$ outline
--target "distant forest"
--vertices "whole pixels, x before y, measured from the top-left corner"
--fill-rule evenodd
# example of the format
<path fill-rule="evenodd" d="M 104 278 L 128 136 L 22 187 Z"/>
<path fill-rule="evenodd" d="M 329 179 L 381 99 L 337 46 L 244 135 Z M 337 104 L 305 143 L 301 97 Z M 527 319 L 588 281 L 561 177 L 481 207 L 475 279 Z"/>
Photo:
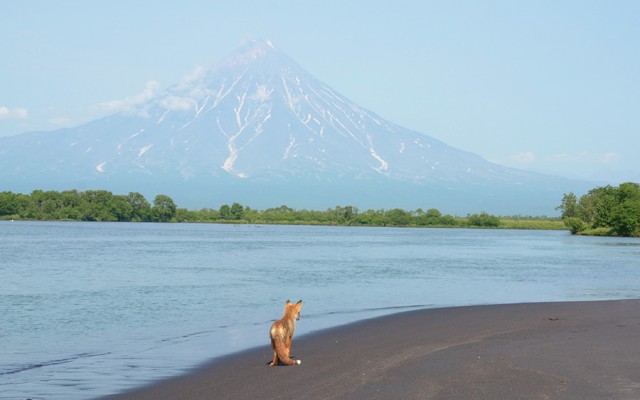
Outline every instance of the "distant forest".
<path fill-rule="evenodd" d="M 617 187 L 607 186 L 594 188 L 579 198 L 573 193 L 565 194 L 558 209 L 561 210 L 564 224 L 570 229 L 572 234 L 582 234 L 604 236 L 640 237 L 640 184 L 631 182 L 622 184 Z"/>
<path fill-rule="evenodd" d="M 337 206 L 324 211 L 296 210 L 285 205 L 264 210 L 256 210 L 238 203 L 223 205 L 218 209 L 205 208 L 198 210 L 179 209 L 168 195 L 158 194 L 151 204 L 141 193 L 133 192 L 126 195 L 117 195 L 105 190 L 34 191 L 30 194 L 0 192 L 0 219 L 9 220 L 107 221 L 148 222 L 226 223 L 330 225 L 355 226 L 461 227 L 520 229 L 569 229 L 572 234 L 612 236 L 640 237 L 640 183 L 624 183 L 617 187 L 607 186 L 594 188 L 579 198 L 573 193 L 565 194 L 557 208 L 561 213 L 561 218 L 533 217 L 500 217 L 482 212 L 461 217 L 444 214 L 434 208 L 409 211 L 397 208 L 361 211 L 355 206 Z"/>
<path fill-rule="evenodd" d="M 133 192 L 126 195 L 117 195 L 105 190 L 89 190 L 85 191 L 69 190 L 60 192 L 36 190 L 29 194 L 0 192 L 0 219 L 76 221 L 167 222 L 210 223 L 295 224 L 314 225 L 443 227 L 471 227 L 527 229 L 566 229 L 560 218 L 514 217 L 499 217 L 483 212 L 460 217 L 444 214 L 434 208 L 409 211 L 398 209 L 361 211 L 355 206 L 337 206 L 324 211 L 304 210 L 295 210 L 285 205 L 264 210 L 256 210 L 238 203 L 223 205 L 217 209 L 204 208 L 199 210 L 190 210 L 177 207 L 174 201 L 167 195 L 157 195 L 151 204 L 141 193 Z"/>

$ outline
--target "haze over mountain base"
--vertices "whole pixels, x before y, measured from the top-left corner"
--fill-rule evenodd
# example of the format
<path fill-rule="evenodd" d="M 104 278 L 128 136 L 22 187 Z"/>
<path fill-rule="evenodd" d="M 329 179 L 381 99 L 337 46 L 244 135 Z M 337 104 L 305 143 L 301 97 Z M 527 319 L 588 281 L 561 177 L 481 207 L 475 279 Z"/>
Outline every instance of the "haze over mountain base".
<path fill-rule="evenodd" d="M 483 187 L 431 185 L 420 185 L 383 179 L 359 180 L 339 180 L 332 182 L 322 182 L 306 180 L 269 181 L 259 182 L 243 180 L 215 180 L 193 183 L 160 178 L 141 181 L 123 182 L 80 182 L 70 187 L 68 182 L 51 181 L 36 188 L 22 182 L 7 182 L 14 192 L 29 193 L 36 189 L 61 191 L 70 189 L 85 190 L 108 190 L 116 194 L 125 194 L 137 191 L 152 200 L 157 194 L 165 194 L 171 197 L 179 207 L 191 209 L 218 208 L 222 205 L 237 202 L 245 206 L 262 210 L 283 205 L 296 209 L 323 210 L 337 206 L 353 205 L 361 211 L 398 208 L 410 211 L 414 210 L 436 208 L 443 213 L 462 216 L 483 211 L 497 215 L 550 216 L 558 215 L 556 208 L 562 199 L 562 188 L 555 190 L 543 187 Z M 577 185 L 574 189 L 581 190 Z"/>

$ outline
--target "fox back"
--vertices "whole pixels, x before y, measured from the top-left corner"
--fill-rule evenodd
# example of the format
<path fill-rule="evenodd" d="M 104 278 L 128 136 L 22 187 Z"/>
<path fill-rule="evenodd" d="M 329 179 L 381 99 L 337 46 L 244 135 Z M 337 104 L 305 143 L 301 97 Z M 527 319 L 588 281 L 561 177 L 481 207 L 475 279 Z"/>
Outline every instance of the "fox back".
<path fill-rule="evenodd" d="M 293 336 L 295 329 L 295 322 L 300 319 L 300 311 L 302 304 L 301 300 L 294 304 L 287 300 L 283 317 L 272 324 L 270 331 L 271 346 L 274 352 L 274 357 L 273 362 L 269 365 L 276 366 L 280 362 L 285 365 L 293 365 L 300 364 L 301 360 L 291 360 L 290 355 L 290 350 Z"/>

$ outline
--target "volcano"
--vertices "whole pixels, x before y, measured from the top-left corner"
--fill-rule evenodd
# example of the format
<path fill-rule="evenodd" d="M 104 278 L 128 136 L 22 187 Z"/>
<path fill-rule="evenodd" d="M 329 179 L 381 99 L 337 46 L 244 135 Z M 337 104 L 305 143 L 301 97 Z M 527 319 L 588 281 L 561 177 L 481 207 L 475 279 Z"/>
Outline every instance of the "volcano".
<path fill-rule="evenodd" d="M 284 204 L 299 208 L 315 208 L 349 204 L 364 208 L 438 208 L 451 213 L 487 211 L 503 214 L 553 214 L 564 192 L 575 190 L 576 182 L 504 167 L 487 161 L 478 155 L 456 149 L 427 135 L 401 127 L 354 103 L 308 73 L 269 41 L 254 41 L 242 47 L 211 68 L 201 69 L 152 98 L 116 114 L 75 127 L 48 132 L 33 132 L 0 139 L 0 190 L 25 191 L 37 189 L 105 189 L 120 193 L 135 191 L 151 196 L 160 193 L 173 197 L 180 206 L 192 208 L 211 207 L 236 201 L 249 206 L 263 208 Z"/>

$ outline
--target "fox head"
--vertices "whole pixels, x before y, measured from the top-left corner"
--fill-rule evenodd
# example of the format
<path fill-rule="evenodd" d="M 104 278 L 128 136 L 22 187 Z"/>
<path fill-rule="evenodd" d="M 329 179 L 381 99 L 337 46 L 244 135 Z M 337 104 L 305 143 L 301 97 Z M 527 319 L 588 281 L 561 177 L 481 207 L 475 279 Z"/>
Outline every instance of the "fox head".
<path fill-rule="evenodd" d="M 300 320 L 301 317 L 300 310 L 302 306 L 302 300 L 298 301 L 296 304 L 290 303 L 292 302 L 288 299 L 285 305 L 285 315 L 289 315 L 293 316 L 296 320 Z"/>

